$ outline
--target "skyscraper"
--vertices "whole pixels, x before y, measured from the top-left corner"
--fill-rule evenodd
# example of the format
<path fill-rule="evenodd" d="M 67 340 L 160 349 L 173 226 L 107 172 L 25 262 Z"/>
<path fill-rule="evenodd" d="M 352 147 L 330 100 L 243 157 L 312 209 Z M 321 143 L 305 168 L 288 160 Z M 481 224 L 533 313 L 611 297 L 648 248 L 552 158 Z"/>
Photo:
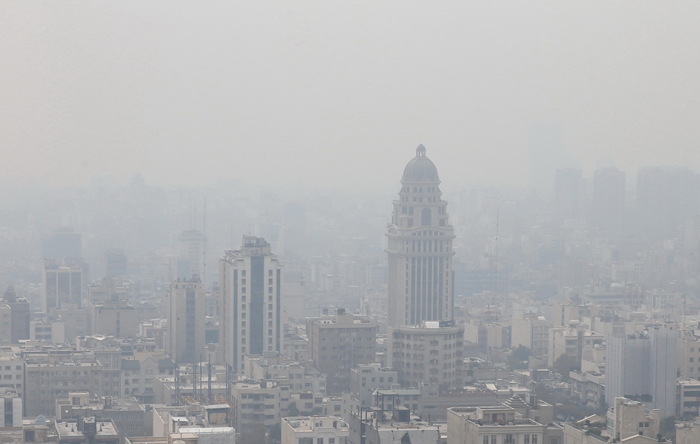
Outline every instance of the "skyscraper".
<path fill-rule="evenodd" d="M 223 361 L 237 372 L 242 372 L 243 356 L 261 354 L 265 351 L 282 351 L 281 288 L 281 266 L 276 255 L 272 254 L 270 245 L 261 237 L 243 236 L 243 244 L 239 250 L 226 250 L 220 262 L 220 332 L 219 345 Z"/>
<path fill-rule="evenodd" d="M 399 193 L 399 199 L 394 201 L 391 223 L 387 226 L 388 282 L 388 326 L 420 325 L 422 321 L 452 320 L 454 307 L 452 257 L 453 228 L 448 222 L 447 202 L 441 199 L 440 182 L 435 164 L 426 157 L 426 148 L 420 144 L 416 150 L 416 156 L 406 165 L 401 181 L 402 187 Z"/>

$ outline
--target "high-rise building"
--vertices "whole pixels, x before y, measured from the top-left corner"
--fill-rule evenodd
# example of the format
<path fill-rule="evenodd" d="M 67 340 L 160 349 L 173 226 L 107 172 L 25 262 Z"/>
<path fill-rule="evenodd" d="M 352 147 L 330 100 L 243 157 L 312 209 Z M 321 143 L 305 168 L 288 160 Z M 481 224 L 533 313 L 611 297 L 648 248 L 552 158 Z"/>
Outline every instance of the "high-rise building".
<path fill-rule="evenodd" d="M 387 229 L 388 279 L 388 326 L 420 325 L 422 321 L 433 321 L 452 320 L 454 305 L 452 258 L 454 254 L 452 249 L 453 227 L 448 223 L 447 202 L 441 199 L 440 182 L 435 164 L 426 157 L 426 148 L 419 144 L 415 157 L 406 165 L 401 181 L 402 187 L 399 193 L 399 199 L 393 202 L 392 220 Z"/>
<path fill-rule="evenodd" d="M 605 397 L 611 405 L 614 399 L 619 397 L 634 398 L 641 397 L 649 408 L 659 409 L 662 417 L 675 415 L 676 378 L 677 372 L 677 353 L 678 331 L 672 327 L 658 326 L 630 337 L 615 337 L 609 334 L 606 338 L 606 374 Z"/>
<path fill-rule="evenodd" d="M 27 299 L 22 297 L 17 297 L 13 286 L 8 286 L 2 298 L 5 304 L 10 307 L 10 321 L 11 335 L 10 339 L 12 343 L 18 343 L 21 339 L 30 339 L 30 305 Z"/>
<path fill-rule="evenodd" d="M 176 281 L 171 283 L 168 295 L 168 335 L 166 343 L 166 351 L 175 363 L 182 363 L 199 362 L 199 355 L 205 353 L 205 326 L 206 318 L 205 289 L 198 277 L 185 281 Z"/>
<path fill-rule="evenodd" d="M 282 267 L 276 255 L 272 254 L 270 244 L 260 237 L 243 236 L 243 244 L 239 250 L 226 250 L 220 261 L 220 287 L 219 320 L 220 330 L 219 345 L 222 358 L 225 364 L 230 365 L 235 372 L 243 372 L 243 355 L 259 355 L 266 351 L 277 351 L 281 353 L 283 332 L 281 314 L 282 305 L 281 296 L 281 275 Z"/>

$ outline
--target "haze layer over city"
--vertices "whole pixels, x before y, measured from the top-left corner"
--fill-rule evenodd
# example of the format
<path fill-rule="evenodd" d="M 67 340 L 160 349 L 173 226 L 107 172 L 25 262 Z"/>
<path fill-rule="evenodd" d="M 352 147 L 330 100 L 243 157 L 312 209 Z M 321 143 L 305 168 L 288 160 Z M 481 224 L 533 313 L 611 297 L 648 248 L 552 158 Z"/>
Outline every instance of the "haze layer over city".
<path fill-rule="evenodd" d="M 545 2 L 345 3 L 309 2 L 0 2 L 0 270 L 0 442 L 88 443 L 503 444 L 700 443 L 700 186 L 698 155 L 700 7 L 696 2 L 580 3 Z"/>

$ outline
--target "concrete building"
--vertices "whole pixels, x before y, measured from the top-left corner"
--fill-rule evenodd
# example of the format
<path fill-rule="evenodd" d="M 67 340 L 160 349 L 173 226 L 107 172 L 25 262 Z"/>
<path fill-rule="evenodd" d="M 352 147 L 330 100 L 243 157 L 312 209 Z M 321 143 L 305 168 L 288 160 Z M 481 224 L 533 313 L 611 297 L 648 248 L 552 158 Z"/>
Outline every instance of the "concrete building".
<path fill-rule="evenodd" d="M 677 383 L 677 393 L 676 397 L 677 401 L 675 417 L 681 418 L 696 417 L 700 415 L 700 381 L 693 379 L 680 379 Z"/>
<path fill-rule="evenodd" d="M 485 443 L 494 444 L 563 444 L 563 427 L 553 424 L 546 425 L 529 418 L 524 418 L 517 413 L 515 409 L 507 406 L 498 406 L 494 407 L 457 407 L 448 409 L 447 428 L 447 444 L 480 444 Z"/>
<path fill-rule="evenodd" d="M 0 388 L 0 429 L 7 427 L 22 427 L 23 420 L 23 412 L 22 395 L 11 388 Z"/>
<path fill-rule="evenodd" d="M 102 374 L 102 364 L 97 361 L 94 352 L 78 352 L 59 349 L 36 352 L 25 352 L 21 355 L 25 362 L 25 416 L 35 417 L 41 414 L 53 417 L 55 409 L 55 399 L 67 397 L 70 392 L 89 392 L 93 397 L 102 394 L 103 381 Z"/>
<path fill-rule="evenodd" d="M 412 419 L 407 409 L 400 408 L 393 411 L 382 411 L 378 409 L 370 409 L 352 413 L 348 421 L 349 429 L 348 444 L 394 444 L 398 443 L 405 444 L 440 444 L 445 432 L 444 427 L 441 432 L 440 426 L 425 422 Z"/>
<path fill-rule="evenodd" d="M 170 283 L 167 299 L 168 321 L 168 333 L 166 343 L 166 353 L 177 363 L 184 363 L 199 362 L 199 355 L 205 353 L 205 327 L 206 317 L 204 300 L 206 291 L 200 279 L 196 276 L 188 280 L 180 280 Z"/>
<path fill-rule="evenodd" d="M 659 415 L 659 410 L 649 410 L 643 403 L 619 397 L 615 398 L 607 412 L 607 421 L 608 435 L 614 439 L 622 440 L 632 436 L 641 435 L 652 437 L 656 437 L 659 432 L 661 419 Z"/>
<path fill-rule="evenodd" d="M 405 167 L 398 199 L 393 202 L 392 221 L 387 227 L 388 281 L 388 326 L 420 325 L 422 321 L 441 321 L 454 319 L 453 269 L 452 265 L 454 230 L 449 223 L 447 211 L 447 202 L 441 199 L 440 182 L 435 164 L 426 157 L 426 148 L 419 144 L 415 156 Z"/>
<path fill-rule="evenodd" d="M 90 444 L 94 443 L 107 444 L 119 444 L 120 438 L 118 430 L 113 421 L 109 420 L 98 419 L 93 416 L 79 418 L 75 421 L 55 421 L 54 427 L 58 436 L 58 444 Z"/>
<path fill-rule="evenodd" d="M 622 338 L 610 336 L 606 337 L 606 371 L 605 398 L 608 403 L 619 397 L 635 397 L 645 395 L 651 399 L 646 403 L 651 407 L 659 409 L 662 417 L 675 415 L 676 409 L 676 388 L 678 331 L 673 327 L 657 326 L 632 337 Z"/>
<path fill-rule="evenodd" d="M 131 436 L 148 436 L 152 434 L 153 428 L 153 423 L 150 413 L 146 412 L 145 406 L 139 403 L 136 398 L 114 398 L 110 397 L 90 398 L 88 392 L 70 393 L 68 398 L 56 399 L 56 421 L 76 420 L 81 417 L 95 416 L 101 420 L 112 420 L 116 426 L 122 439 Z"/>
<path fill-rule="evenodd" d="M 512 318 L 511 348 L 515 349 L 521 345 L 527 347 L 531 350 L 532 355 L 540 357 L 547 356 L 549 349 L 549 329 L 553 327 L 553 323 L 542 316 L 537 314 L 525 314 L 521 317 L 516 317 Z"/>
<path fill-rule="evenodd" d="M 30 322 L 30 340 L 36 340 L 45 341 L 50 343 L 59 344 L 65 343 L 65 325 L 63 321 L 57 321 L 51 322 L 44 318 L 42 319 L 38 319 Z"/>
<path fill-rule="evenodd" d="M 398 372 L 399 382 L 402 387 L 418 387 L 424 383 L 434 384 L 443 388 L 459 388 L 462 384 L 464 327 L 460 325 L 455 325 L 454 321 L 424 321 L 420 327 L 389 327 L 387 348 L 388 366 L 395 368 Z"/>
<path fill-rule="evenodd" d="M 22 398 L 26 389 L 26 384 L 24 379 L 25 364 L 21 357 L 12 352 L 2 352 L 0 355 L 0 389 L 14 391 L 18 397 Z"/>
<path fill-rule="evenodd" d="M 244 235 L 243 244 L 239 250 L 226 250 L 220 262 L 220 272 L 219 279 L 221 300 L 219 304 L 220 314 L 219 320 L 220 330 L 219 346 L 223 362 L 231 367 L 236 372 L 243 373 L 243 355 L 260 355 L 267 350 L 281 352 L 283 335 L 281 282 L 282 274 L 282 267 L 277 258 L 271 251 L 271 246 L 262 238 Z"/>
<path fill-rule="evenodd" d="M 309 342 L 310 357 L 316 369 L 327 376 L 327 394 L 337 394 L 348 390 L 351 370 L 357 366 L 369 364 L 374 362 L 376 349 L 376 336 L 377 324 L 366 317 L 346 313 L 344 309 L 338 309 L 337 315 L 314 318 L 307 318 L 307 334 Z"/>
<path fill-rule="evenodd" d="M 346 444 L 349 434 L 349 429 L 346 421 L 339 417 L 333 416 L 312 416 L 310 417 L 293 417 L 283 418 L 281 422 L 281 444 Z"/>
<path fill-rule="evenodd" d="M 605 338 L 604 335 L 589 330 L 587 324 L 576 321 L 571 321 L 569 327 L 554 327 L 549 330 L 549 339 L 548 368 L 554 367 L 554 363 L 563 355 L 566 355 L 575 358 L 577 365 L 580 365 L 583 352 L 586 348 L 591 348 L 602 345 Z"/>
<path fill-rule="evenodd" d="M 263 424 L 267 427 L 271 427 L 280 423 L 281 418 L 287 415 L 290 397 L 289 388 L 272 382 L 262 381 L 240 380 L 231 385 L 231 395 L 237 408 L 234 427 L 238 433 L 244 433 L 259 424 Z"/>
<path fill-rule="evenodd" d="M 91 326 L 90 333 L 94 335 L 101 335 L 123 337 L 132 337 L 136 336 L 138 329 L 139 319 L 136 313 L 135 307 L 126 301 L 110 301 L 99 304 L 90 303 L 90 320 Z"/>
<path fill-rule="evenodd" d="M 687 330 L 679 330 L 679 335 L 677 351 L 677 357 L 678 369 L 680 376 L 685 378 L 700 379 L 700 339 L 694 332 Z"/>
<path fill-rule="evenodd" d="M 262 356 L 246 356 L 244 362 L 244 371 L 247 378 L 255 380 L 271 380 L 276 382 L 281 385 L 286 385 L 290 388 L 290 393 L 320 393 L 325 397 L 326 387 L 326 376 L 313 368 L 309 365 L 304 365 L 298 362 L 286 358 L 278 353 L 279 352 L 264 352 Z"/>
<path fill-rule="evenodd" d="M 353 395 L 360 403 L 361 407 L 367 407 L 372 405 L 373 392 L 378 389 L 390 389 L 395 386 L 399 386 L 398 372 L 392 368 L 384 368 L 378 363 L 370 363 L 372 364 L 359 365 L 351 370 L 350 377 L 350 390 Z"/>

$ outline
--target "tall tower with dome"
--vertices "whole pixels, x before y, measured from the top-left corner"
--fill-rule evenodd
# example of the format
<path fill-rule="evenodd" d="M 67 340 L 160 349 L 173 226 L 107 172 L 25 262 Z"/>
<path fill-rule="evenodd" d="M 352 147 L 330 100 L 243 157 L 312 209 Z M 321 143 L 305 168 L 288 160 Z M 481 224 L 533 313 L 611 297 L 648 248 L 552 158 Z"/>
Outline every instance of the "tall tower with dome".
<path fill-rule="evenodd" d="M 416 156 L 405 166 L 398 200 L 394 200 L 391 222 L 387 227 L 388 281 L 388 326 L 418 326 L 423 321 L 437 321 L 452 320 L 454 305 L 452 264 L 454 231 L 449 222 L 447 211 L 447 202 L 441 199 L 440 182 L 436 166 L 426 155 L 426 148 L 420 144 L 416 150 Z"/>

